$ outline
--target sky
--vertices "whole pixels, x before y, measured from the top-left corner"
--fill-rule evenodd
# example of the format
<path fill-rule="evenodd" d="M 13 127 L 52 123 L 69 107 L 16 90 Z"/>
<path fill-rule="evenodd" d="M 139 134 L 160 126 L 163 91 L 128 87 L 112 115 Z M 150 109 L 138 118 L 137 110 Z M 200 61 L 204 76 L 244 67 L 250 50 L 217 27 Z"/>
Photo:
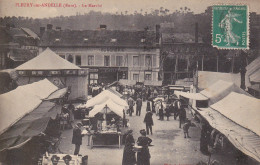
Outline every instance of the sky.
<path fill-rule="evenodd" d="M 161 7 L 166 8 L 172 12 L 186 6 L 192 10 L 195 14 L 202 13 L 205 11 L 208 6 L 216 4 L 245 4 L 249 6 L 249 12 L 256 12 L 260 15 L 260 0 L 0 0 L 0 17 L 9 16 L 19 16 L 37 18 L 43 18 L 54 17 L 63 15 L 64 16 L 76 15 L 76 13 L 82 14 L 87 13 L 92 10 L 94 11 L 98 11 L 114 13 L 118 12 L 119 13 L 123 12 L 128 11 L 128 13 L 134 13 L 134 11 L 140 12 L 141 8 L 143 13 L 145 12 L 149 12 L 153 9 L 158 9 Z M 36 4 L 37 5 L 47 4 L 52 3 L 61 5 L 61 7 L 45 7 L 41 6 L 36 8 Z M 69 7 L 65 4 L 76 5 L 76 7 Z M 88 7 L 89 4 L 98 5 L 94 7 Z M 84 5 L 84 7 L 81 6 Z"/>

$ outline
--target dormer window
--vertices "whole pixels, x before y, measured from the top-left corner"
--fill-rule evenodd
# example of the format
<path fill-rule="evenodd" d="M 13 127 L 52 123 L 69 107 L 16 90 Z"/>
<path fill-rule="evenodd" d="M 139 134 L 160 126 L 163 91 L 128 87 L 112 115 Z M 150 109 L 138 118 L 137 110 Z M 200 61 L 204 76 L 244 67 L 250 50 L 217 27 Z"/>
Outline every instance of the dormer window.
<path fill-rule="evenodd" d="M 59 42 L 60 40 L 61 39 L 57 38 L 56 37 L 55 42 Z"/>
<path fill-rule="evenodd" d="M 110 43 L 111 42 L 113 42 L 113 43 L 117 42 L 117 39 L 111 39 Z"/>
<path fill-rule="evenodd" d="M 142 37 L 141 42 L 144 43 L 145 41 L 144 37 L 143 39 Z"/>

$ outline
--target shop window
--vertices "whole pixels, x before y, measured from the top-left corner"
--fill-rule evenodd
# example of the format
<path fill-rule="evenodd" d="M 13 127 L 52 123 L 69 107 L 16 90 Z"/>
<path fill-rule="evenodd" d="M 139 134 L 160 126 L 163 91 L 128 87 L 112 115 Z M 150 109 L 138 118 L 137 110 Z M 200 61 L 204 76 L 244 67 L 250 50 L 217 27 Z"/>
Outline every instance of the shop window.
<path fill-rule="evenodd" d="M 94 56 L 93 55 L 89 55 L 88 58 L 88 65 L 93 66 L 94 64 Z"/>
<path fill-rule="evenodd" d="M 151 74 L 145 74 L 145 80 L 151 80 Z"/>
<path fill-rule="evenodd" d="M 74 59 L 73 61 L 73 56 L 72 55 L 68 55 L 67 60 L 72 63 L 73 63 Z"/>
<path fill-rule="evenodd" d="M 152 62 L 151 57 L 152 56 L 148 55 L 146 56 L 145 57 L 145 66 L 147 67 L 151 67 L 152 66 Z"/>
<path fill-rule="evenodd" d="M 80 67 L 81 63 L 81 55 L 77 55 L 76 58 L 76 65 L 79 65 Z"/>
<path fill-rule="evenodd" d="M 133 80 L 139 81 L 139 74 L 133 74 Z"/>
<path fill-rule="evenodd" d="M 99 82 L 98 81 L 98 73 L 90 73 L 89 79 L 90 79 L 89 83 L 91 84 Z"/>
<path fill-rule="evenodd" d="M 133 66 L 139 66 L 139 56 L 133 56 Z"/>
<path fill-rule="evenodd" d="M 104 66 L 110 66 L 110 56 L 104 56 Z"/>
<path fill-rule="evenodd" d="M 123 66 L 123 57 L 121 56 L 116 56 L 116 66 Z"/>

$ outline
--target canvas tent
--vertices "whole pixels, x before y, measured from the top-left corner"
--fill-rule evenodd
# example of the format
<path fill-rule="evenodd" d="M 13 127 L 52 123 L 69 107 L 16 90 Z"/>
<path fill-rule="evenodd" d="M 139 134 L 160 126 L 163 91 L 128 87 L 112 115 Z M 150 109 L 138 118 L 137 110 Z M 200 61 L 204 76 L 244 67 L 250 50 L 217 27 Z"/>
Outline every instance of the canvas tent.
<path fill-rule="evenodd" d="M 209 105 L 213 104 L 217 102 L 226 96 L 231 92 L 235 92 L 244 94 L 250 96 L 249 94 L 240 88 L 234 83 L 221 80 L 220 80 L 215 83 L 211 85 L 207 88 L 203 90 L 199 93 L 189 93 L 178 91 L 176 91 L 176 94 L 194 100 L 209 100 Z"/>
<path fill-rule="evenodd" d="M 71 63 L 64 59 L 48 48 L 47 49 L 34 58 L 19 66 L 16 69 L 19 75 L 18 81 L 17 81 L 19 85 L 24 85 L 33 82 L 38 81 L 44 78 L 46 78 L 60 88 L 70 87 L 71 91 L 69 99 L 75 99 L 81 97 L 87 97 L 87 80 L 88 70 L 80 68 L 74 64 Z"/>
<path fill-rule="evenodd" d="M 127 102 L 108 90 L 105 90 L 103 91 L 99 94 L 93 98 L 89 99 L 85 105 L 83 105 L 85 108 L 92 107 L 96 105 L 101 104 L 110 99 L 117 104 L 121 106 L 128 107 L 128 106 Z"/>
<path fill-rule="evenodd" d="M 42 101 L 41 99 L 47 98 L 50 94 L 59 89 L 49 81 L 46 79 L 30 84 L 22 86 L 17 87 L 16 89 L 7 93 L 0 95 L 0 110 L 1 108 L 0 115 L 0 133 L 6 129 L 11 125 L 17 121 L 26 114 L 30 112 L 36 108 Z"/>
<path fill-rule="evenodd" d="M 105 102 L 105 103 L 94 106 L 94 108 L 90 111 L 89 116 L 89 117 L 93 117 L 98 113 L 108 113 L 113 112 L 119 116 L 123 118 L 123 110 L 126 110 L 125 107 L 121 106 L 117 104 L 111 99 L 110 99 Z"/>
<path fill-rule="evenodd" d="M 252 97 L 249 97 L 245 95 L 233 92 L 230 93 L 230 94 L 218 102 L 212 105 L 208 108 L 200 108 L 200 111 L 198 111 L 209 123 L 212 127 L 216 129 L 226 136 L 232 144 L 242 152 L 260 162 L 260 131 L 259 127 L 260 123 L 259 108 L 260 104 L 260 100 Z M 248 120 L 243 119 L 247 115 Z"/>
<path fill-rule="evenodd" d="M 197 74 L 198 74 L 196 78 L 198 79 L 196 81 L 196 79 L 194 80 L 195 84 L 195 86 L 197 86 L 199 90 L 202 90 L 207 88 L 216 82 L 220 80 L 221 80 L 234 83 L 236 85 L 239 87 L 240 87 L 241 81 L 240 74 L 226 73 L 218 72 L 202 71 L 198 71 Z M 246 81 L 246 86 L 249 86 L 248 81 Z"/>
<path fill-rule="evenodd" d="M 17 148 L 29 141 L 32 137 L 37 135 L 46 129 L 49 119 L 52 118 L 54 119 L 59 112 L 60 114 L 61 107 L 56 105 L 52 102 L 41 100 L 50 97 L 48 96 L 58 91 L 58 88 L 46 79 L 43 80 L 23 86 L 20 86 L 16 89 L 7 93 L 0 95 L 0 133 L 0 151 L 7 149 Z M 33 90 L 38 89 L 40 90 Z"/>

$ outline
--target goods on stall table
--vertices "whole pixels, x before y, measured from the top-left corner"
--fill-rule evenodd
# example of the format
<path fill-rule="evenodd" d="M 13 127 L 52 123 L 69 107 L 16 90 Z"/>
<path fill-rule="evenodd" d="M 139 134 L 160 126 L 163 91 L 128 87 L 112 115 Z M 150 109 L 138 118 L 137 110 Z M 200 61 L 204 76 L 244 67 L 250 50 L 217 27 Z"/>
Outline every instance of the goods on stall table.
<path fill-rule="evenodd" d="M 82 156 L 76 155 L 59 154 L 46 154 L 48 155 L 44 155 L 42 161 L 42 165 L 52 165 L 56 163 L 58 164 L 56 165 L 66 165 L 66 162 L 65 164 L 64 158 L 69 157 L 70 157 L 69 165 L 87 165 L 87 158 L 83 164 L 82 160 Z"/>

